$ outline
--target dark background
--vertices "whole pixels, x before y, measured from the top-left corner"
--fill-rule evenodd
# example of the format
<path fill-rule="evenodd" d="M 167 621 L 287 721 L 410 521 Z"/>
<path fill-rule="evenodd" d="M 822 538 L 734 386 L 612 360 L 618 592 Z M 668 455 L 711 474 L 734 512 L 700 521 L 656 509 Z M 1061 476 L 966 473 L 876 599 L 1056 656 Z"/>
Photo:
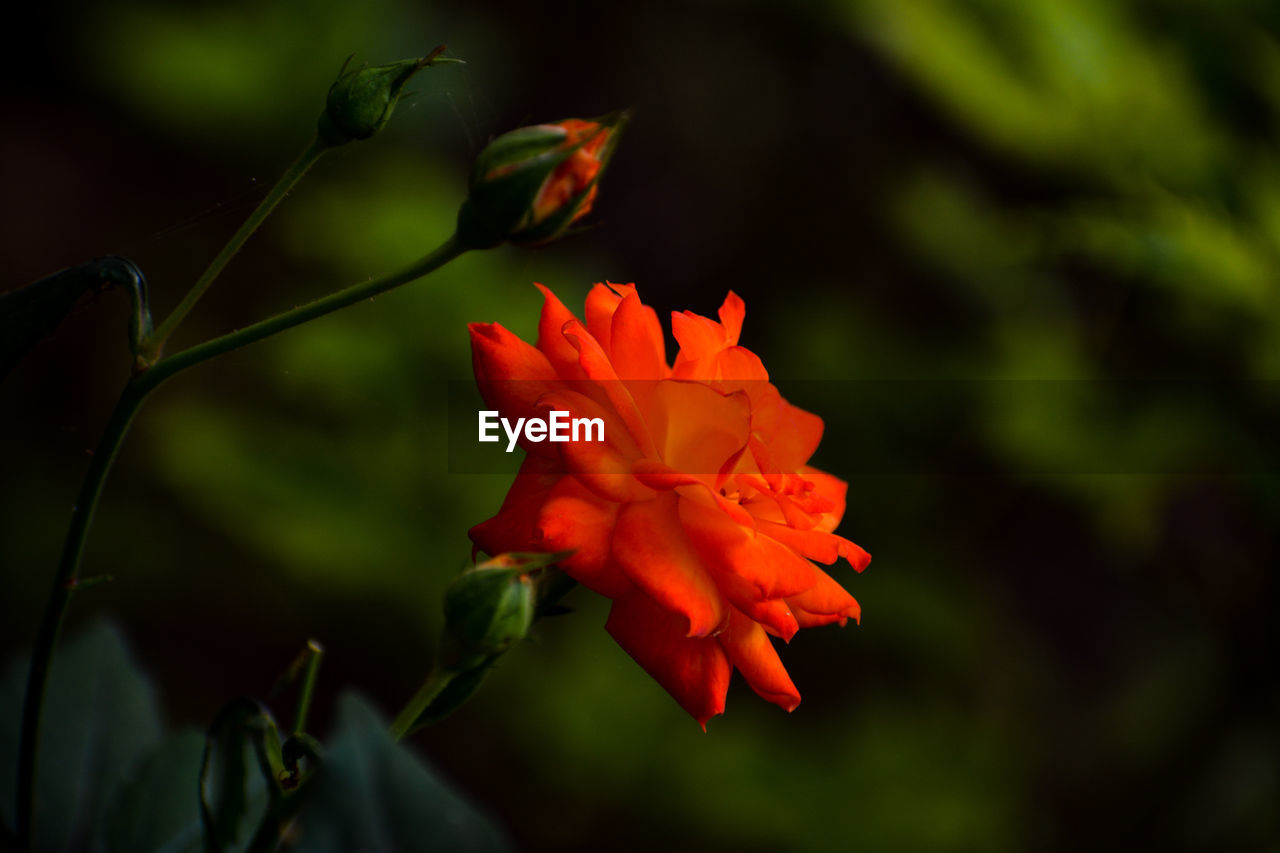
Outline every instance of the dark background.
<path fill-rule="evenodd" d="M 171 5 L 130 1 L 33 5 L 34 25 L 9 31 L 0 136 L 3 290 L 100 254 L 125 253 L 148 274 L 157 316 L 164 316 L 308 137 L 327 87 L 348 54 L 377 63 L 423 53 L 441 41 L 469 63 L 423 72 L 381 136 L 327 155 L 224 274 L 170 345 L 180 348 L 413 260 L 449 235 L 471 158 L 489 137 L 523 124 L 635 108 L 586 233 L 541 250 L 502 249 L 465 257 L 427 280 L 187 372 L 158 391 L 131 432 L 100 505 L 82 572 L 116 579 L 75 597 L 72 627 L 107 614 L 123 628 L 176 725 L 206 726 L 219 706 L 242 692 L 262 694 L 310 635 L 327 646 L 315 725 L 322 732 L 338 691 L 354 686 L 393 714 L 425 674 L 438 628 L 440 591 L 468 558 L 467 528 L 495 512 L 509 478 L 447 472 L 445 385 L 470 376 L 466 321 L 497 321 L 532 339 L 542 281 L 576 309 L 593 281 L 633 281 L 660 316 L 688 308 L 711 315 L 731 287 L 748 305 L 743 343 L 761 356 L 784 392 L 828 421 L 816 464 L 851 481 L 844 533 L 876 555 L 865 575 L 835 571 L 864 607 L 863 625 L 802 631 L 783 654 L 805 701 L 790 718 L 734 681 L 727 711 L 703 732 L 601 630 L 608 604 L 583 591 L 505 660 L 467 710 L 415 739 L 422 752 L 528 850 L 1036 849 L 1275 850 L 1280 843 L 1275 601 L 1280 482 L 1271 449 L 1280 375 L 1280 14 L 1274 4 L 1036 0 L 528 4 L 281 2 Z M 0 385 L 0 636 L 13 655 L 29 645 L 85 461 L 128 371 L 124 295 L 86 301 Z"/>

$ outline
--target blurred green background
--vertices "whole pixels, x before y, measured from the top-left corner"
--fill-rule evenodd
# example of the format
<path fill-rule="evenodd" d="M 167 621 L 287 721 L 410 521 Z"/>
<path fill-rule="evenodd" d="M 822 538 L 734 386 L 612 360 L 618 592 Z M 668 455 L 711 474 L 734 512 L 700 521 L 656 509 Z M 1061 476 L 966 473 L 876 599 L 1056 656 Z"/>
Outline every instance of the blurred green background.
<path fill-rule="evenodd" d="M 392 714 L 416 687 L 432 655 L 442 587 L 468 560 L 467 528 L 495 512 L 509 478 L 447 472 L 445 382 L 470 376 L 466 321 L 497 321 L 532 338 L 542 281 L 576 309 L 593 281 L 634 281 L 659 314 L 690 308 L 711 315 L 730 287 L 747 300 L 745 339 L 789 395 L 828 420 L 816 464 L 852 481 L 843 532 L 876 555 L 867 573 L 835 572 L 864 606 L 863 626 L 802 631 L 783 654 L 805 701 L 790 718 L 734 681 L 726 714 L 703 732 L 602 631 L 608 604 L 583 590 L 504 661 L 467 710 L 417 738 L 419 748 L 527 850 L 877 850 L 1280 850 L 1280 730 L 1275 607 L 1280 468 L 1268 464 L 1280 369 L 1280 5 L 1249 1 L 961 0 L 563 4 L 311 0 L 185 4 L 54 1 L 9 40 L 0 153 L 4 290 L 99 254 L 123 253 L 143 267 L 162 317 L 304 142 L 343 58 L 390 62 L 445 43 L 469 64 L 423 72 L 381 136 L 328 154 L 232 265 L 173 341 L 182 347 L 410 261 L 448 236 L 472 157 L 488 138 L 522 124 L 635 108 L 586 234 L 548 248 L 472 254 L 429 279 L 183 374 L 152 398 L 125 445 L 90 536 L 83 573 L 116 578 L 75 598 L 73 625 L 109 613 L 155 678 L 172 722 L 202 726 L 234 695 L 264 692 L 310 635 L 328 647 L 316 712 L 321 732 L 339 688 L 357 686 Z M 13 655 L 29 644 L 86 457 L 128 372 L 123 295 L 90 298 L 0 386 L 0 636 Z M 993 380 L 1066 380 L 1093 393 L 1019 395 Z M 959 396 L 963 417 L 938 417 L 927 396 L 943 386 Z M 1155 379 L 1199 380 L 1189 396 L 1146 381 Z M 876 396 L 895 402 L 895 418 L 878 418 Z M 892 446 L 909 464 L 875 465 Z"/>

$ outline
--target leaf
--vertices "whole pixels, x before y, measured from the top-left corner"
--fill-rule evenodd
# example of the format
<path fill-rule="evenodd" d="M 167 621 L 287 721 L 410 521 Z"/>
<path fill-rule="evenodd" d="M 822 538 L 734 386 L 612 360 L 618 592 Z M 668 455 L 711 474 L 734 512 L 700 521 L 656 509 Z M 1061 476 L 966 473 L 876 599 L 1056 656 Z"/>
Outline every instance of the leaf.
<path fill-rule="evenodd" d="M 224 851 L 249 834 L 268 809 L 267 803 L 260 795 L 263 790 L 274 791 L 274 781 L 265 756 L 279 754 L 279 742 L 274 723 L 263 706 L 253 699 L 242 697 L 225 706 L 216 717 L 207 734 L 199 776 L 199 801 L 206 851 Z M 267 784 L 254 784 L 255 778 L 264 780 Z M 255 767 L 254 773 L 248 772 L 251 764 Z"/>
<path fill-rule="evenodd" d="M 38 849 L 43 852 L 97 850 L 95 835 L 118 785 L 129 776 L 134 765 L 151 751 L 161 738 L 161 720 L 150 682 L 136 668 L 117 629 L 100 622 L 82 634 L 62 644 L 50 670 L 40 734 L 34 825 Z M 0 683 L 0 813 L 9 827 L 14 824 L 13 806 L 22 702 L 27 670 L 25 659 L 11 664 Z"/>
<path fill-rule="evenodd" d="M 106 853 L 196 853 L 201 849 L 202 819 L 197 790 L 206 739 L 202 733 L 190 729 L 172 736 L 142 762 L 113 798 L 104 829 Z"/>
<path fill-rule="evenodd" d="M 483 815 L 439 779 L 431 769 L 404 746 L 393 741 L 385 721 L 362 699 L 346 694 L 340 701 L 338 728 L 328 746 L 324 765 L 307 787 L 305 800 L 292 831 L 299 841 L 292 849 L 304 853 L 342 853 L 353 850 L 377 853 L 412 850 L 446 850 L 455 853 L 508 850 L 503 834 Z"/>
<path fill-rule="evenodd" d="M 145 280 L 136 266 L 125 258 L 111 256 L 96 259 L 58 272 L 11 292 L 0 294 L 0 380 L 42 339 L 52 333 L 85 292 L 117 286 L 129 287 L 133 306 L 130 322 L 130 339 L 135 351 L 140 337 L 151 332 Z"/>

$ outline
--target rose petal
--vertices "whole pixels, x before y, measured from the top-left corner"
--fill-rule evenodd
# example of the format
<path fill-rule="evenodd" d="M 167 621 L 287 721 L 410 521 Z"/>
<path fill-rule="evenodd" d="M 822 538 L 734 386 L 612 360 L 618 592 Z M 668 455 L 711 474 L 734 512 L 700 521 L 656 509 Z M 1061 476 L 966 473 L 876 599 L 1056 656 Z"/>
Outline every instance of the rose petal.
<path fill-rule="evenodd" d="M 578 351 L 564 338 L 563 331 L 565 324 L 577 319 L 550 290 L 541 284 L 534 283 L 544 296 L 544 301 L 539 322 L 537 347 L 547 358 L 560 378 L 568 380 L 579 380 L 585 378 L 578 363 Z"/>
<path fill-rule="evenodd" d="M 784 472 L 795 472 L 807 463 L 819 445 L 824 431 L 824 423 L 821 417 L 782 401 L 778 413 L 778 421 L 768 447 L 776 470 Z"/>
<path fill-rule="evenodd" d="M 725 650 L 715 638 L 690 638 L 684 635 L 685 619 L 658 606 L 639 591 L 614 600 L 606 626 L 608 631 L 625 651 L 677 700 L 679 704 L 705 728 L 710 717 L 723 713 L 731 669 Z"/>
<path fill-rule="evenodd" d="M 687 636 L 709 636 L 721 628 L 725 617 L 725 611 L 720 592 L 685 536 L 676 507 L 677 495 L 667 492 L 650 501 L 626 504 L 618 514 L 612 544 L 612 558 L 631 581 L 664 609 L 682 615 L 687 621 Z"/>
<path fill-rule="evenodd" d="M 612 316 L 609 351 L 613 366 L 618 377 L 624 380 L 658 380 L 666 378 L 670 373 L 666 360 L 663 334 L 655 312 L 651 307 L 643 305 L 633 290 L 621 300 Z"/>
<path fill-rule="evenodd" d="M 805 465 L 797 473 L 813 485 L 813 493 L 822 499 L 829 505 L 816 525 L 816 529 L 828 532 L 836 529 L 845 512 L 848 483 L 830 474 Z"/>
<path fill-rule="evenodd" d="M 695 376 L 687 374 L 690 367 L 704 362 L 717 356 L 726 346 L 724 328 L 714 321 L 690 311 L 672 312 L 672 330 L 680 348 L 675 360 L 674 375 L 680 378 L 710 379 L 710 376 Z M 686 373 L 682 373 L 682 366 Z"/>
<path fill-rule="evenodd" d="M 491 555 L 512 551 L 539 551 L 539 538 L 535 533 L 535 526 L 541 507 L 560 478 L 558 472 L 559 462 L 530 454 L 525 458 L 497 515 L 471 528 L 468 534 L 477 547 Z"/>
<path fill-rule="evenodd" d="M 539 401 L 536 411 L 545 414 L 552 410 L 568 412 L 570 418 L 600 419 L 604 427 L 604 441 L 586 440 L 559 442 L 552 445 L 562 462 L 562 473 L 575 475 L 581 483 L 604 499 L 619 502 L 650 500 L 656 492 L 631 474 L 632 461 L 640 455 L 626 428 L 613 410 L 582 394 L 562 388 L 546 393 Z"/>
<path fill-rule="evenodd" d="M 579 363 L 588 378 L 597 383 L 645 456 L 655 456 L 655 448 L 647 426 L 634 400 L 626 387 L 619 379 L 600 343 L 576 321 L 571 321 L 565 328 L 565 336 L 579 351 Z"/>
<path fill-rule="evenodd" d="M 860 621 L 860 607 L 857 601 L 837 582 L 825 572 L 817 570 L 817 580 L 811 588 L 787 599 L 800 626 L 804 628 L 828 624 L 836 621 L 843 626 L 849 617 L 856 621 Z"/>
<path fill-rule="evenodd" d="M 745 302 L 735 293 L 729 290 L 724 301 L 718 311 L 718 316 L 725 331 L 726 345 L 733 346 L 738 343 L 745 316 Z"/>
<path fill-rule="evenodd" d="M 795 709 L 801 701 L 800 695 L 785 669 L 769 637 L 761 626 L 741 612 L 731 609 L 728 627 L 719 637 L 731 664 L 742 673 L 748 683 L 757 694 L 789 712 Z"/>
<path fill-rule="evenodd" d="M 706 385 L 691 382 L 663 381 L 653 387 L 652 407 L 648 420 L 661 459 L 674 469 L 698 477 L 711 485 L 724 468 L 727 462 L 747 444 L 751 425 L 750 403 L 745 394 L 737 393 L 725 395 Z"/>
<path fill-rule="evenodd" d="M 756 525 L 760 532 L 778 541 L 805 557 L 828 565 L 843 557 L 860 573 L 871 561 L 870 555 L 858 545 L 843 537 L 816 529 L 804 530 L 797 530 L 786 525 L 757 518 Z"/>
<path fill-rule="evenodd" d="M 585 304 L 586 327 L 605 353 L 611 352 L 612 319 L 615 311 L 623 299 L 605 284 L 595 284 L 588 293 Z"/>
<path fill-rule="evenodd" d="M 819 570 L 809 561 L 775 540 L 744 527 L 734 521 L 717 508 L 689 498 L 682 498 L 678 505 L 680 519 L 685 530 L 719 585 L 724 589 L 730 580 L 740 580 L 749 586 L 754 600 L 775 599 L 793 595 L 808 589 L 814 584 Z"/>
<path fill-rule="evenodd" d="M 497 323 L 485 324 L 473 323 L 469 325 L 473 356 L 473 366 L 479 390 L 487 405 L 512 421 L 533 416 L 535 401 L 552 386 L 556 378 L 555 370 L 544 354 Z M 521 447 L 546 456 L 546 451 L 525 441 L 522 434 Z"/>
<path fill-rule="evenodd" d="M 574 579 L 596 592 L 613 599 L 632 590 L 632 584 L 610 559 L 612 535 L 618 512 L 618 503 L 602 500 L 571 477 L 564 477 L 556 484 L 538 511 L 533 529 L 540 550 L 549 552 L 573 550 L 573 554 L 560 563 L 561 568 Z"/>

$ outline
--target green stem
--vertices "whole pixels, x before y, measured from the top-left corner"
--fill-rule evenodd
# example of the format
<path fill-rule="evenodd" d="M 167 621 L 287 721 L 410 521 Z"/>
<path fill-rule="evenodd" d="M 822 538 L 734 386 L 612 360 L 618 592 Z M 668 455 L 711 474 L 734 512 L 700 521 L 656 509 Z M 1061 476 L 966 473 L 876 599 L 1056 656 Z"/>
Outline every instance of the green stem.
<path fill-rule="evenodd" d="M 308 658 L 305 672 L 302 683 L 293 732 L 304 732 L 323 654 L 323 648 L 316 640 L 312 639 L 307 643 Z"/>
<path fill-rule="evenodd" d="M 140 357 L 146 365 L 155 364 L 167 340 L 228 263 L 273 210 L 327 149 L 317 136 L 313 138 L 304 150 L 287 169 L 261 202 L 212 261 L 175 309 L 145 341 Z"/>
<path fill-rule="evenodd" d="M 33 648 L 25 694 L 19 752 L 16 809 L 16 829 L 22 850 L 34 850 L 33 817 L 37 763 L 37 747 L 43 701 L 51 659 L 71 594 L 77 586 L 79 566 L 87 532 L 106 478 L 132 420 L 146 397 L 167 378 L 196 364 L 257 341 L 427 275 L 465 252 L 452 236 L 437 249 L 398 272 L 364 282 L 169 357 L 133 377 L 125 386 L 95 451 L 73 512 L 52 588 Z"/>
<path fill-rule="evenodd" d="M 32 655 L 24 699 L 22 725 L 19 749 L 16 812 L 16 830 L 22 850 L 34 850 L 33 817 L 37 751 L 42 706 L 52 654 L 70 598 L 76 587 L 78 570 L 87 532 L 107 475 L 133 418 L 149 390 L 139 376 L 135 377 L 125 387 L 99 441 L 75 504 L 52 588 L 38 631 Z"/>
<path fill-rule="evenodd" d="M 142 376 L 154 386 L 176 373 L 221 354 L 237 349 L 311 320 L 377 295 L 426 275 L 443 266 L 466 251 L 458 245 L 455 237 L 451 237 L 434 251 L 399 271 L 355 285 L 218 338 L 203 343 L 161 360 Z"/>
<path fill-rule="evenodd" d="M 426 680 L 397 716 L 389 729 L 395 740 L 400 740 L 413 728 L 414 724 L 435 698 L 449 685 L 456 673 L 434 668 Z"/>

